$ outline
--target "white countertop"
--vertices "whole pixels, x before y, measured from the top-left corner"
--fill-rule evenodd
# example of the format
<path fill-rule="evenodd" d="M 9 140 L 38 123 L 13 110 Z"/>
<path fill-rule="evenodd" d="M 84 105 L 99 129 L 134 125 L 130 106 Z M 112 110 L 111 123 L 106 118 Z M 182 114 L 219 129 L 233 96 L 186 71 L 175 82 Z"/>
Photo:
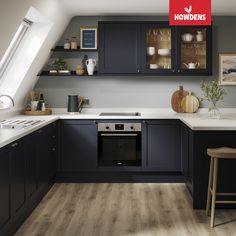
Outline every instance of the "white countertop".
<path fill-rule="evenodd" d="M 221 109 L 221 118 L 217 120 L 210 119 L 208 114 L 207 109 L 200 109 L 198 113 L 192 114 L 179 114 L 174 112 L 168 108 L 159 109 L 153 108 L 121 108 L 117 109 L 109 108 L 94 109 L 90 108 L 91 109 L 84 109 L 82 113 L 72 114 L 67 113 L 65 109 L 53 109 L 53 115 L 47 116 L 32 116 L 14 115 L 6 118 L 23 119 L 39 119 L 45 121 L 30 128 L 14 130 L 0 129 L 0 148 L 38 129 L 59 119 L 107 119 L 112 120 L 123 119 L 130 119 L 134 120 L 145 119 L 179 119 L 189 127 L 193 130 L 223 130 L 236 131 L 236 109 Z M 137 112 L 141 113 L 141 116 L 98 116 L 102 112 Z M 0 119 L 3 119 L 2 115 Z"/>

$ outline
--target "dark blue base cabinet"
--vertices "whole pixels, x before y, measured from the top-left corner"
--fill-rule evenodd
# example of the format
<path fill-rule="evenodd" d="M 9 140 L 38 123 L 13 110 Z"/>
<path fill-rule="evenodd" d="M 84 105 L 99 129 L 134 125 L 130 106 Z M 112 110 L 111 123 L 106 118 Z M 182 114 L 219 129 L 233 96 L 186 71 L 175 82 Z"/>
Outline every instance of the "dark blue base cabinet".
<path fill-rule="evenodd" d="M 4 147 L 0 149 L 0 227 L 0 235 L 13 235 L 17 229 L 24 221 L 51 187 L 53 183 L 53 179 L 56 173 L 57 165 L 57 124 L 53 123 Z"/>
<path fill-rule="evenodd" d="M 184 182 L 184 177 L 182 173 L 181 142 L 181 124 L 179 120 L 141 120 L 124 120 L 120 121 L 110 120 L 99 120 L 99 122 L 113 122 L 117 123 L 122 122 L 141 122 L 142 126 L 141 149 L 142 155 L 141 166 L 102 166 L 98 165 L 98 144 L 97 121 L 91 120 L 61 120 L 60 133 L 60 146 L 59 171 L 55 181 L 62 182 L 147 182 Z"/>
<path fill-rule="evenodd" d="M 182 145 L 183 167 L 183 171 L 186 178 L 186 184 L 192 195 L 193 205 L 193 209 L 204 209 L 206 205 L 207 192 L 210 160 L 209 156 L 207 154 L 207 148 L 215 148 L 224 146 L 231 147 L 235 148 L 236 132 L 234 131 L 193 131 L 183 124 L 181 129 L 182 135 Z M 218 187 L 218 192 L 236 192 L 236 185 L 234 180 L 236 179 L 236 174 L 235 170 L 236 166 L 236 160 L 219 160 Z M 221 205 L 217 204 L 217 207 L 222 208 L 235 208 L 235 205 Z M 229 200 L 229 196 L 228 198 L 222 197 L 222 200 L 226 199 Z"/>

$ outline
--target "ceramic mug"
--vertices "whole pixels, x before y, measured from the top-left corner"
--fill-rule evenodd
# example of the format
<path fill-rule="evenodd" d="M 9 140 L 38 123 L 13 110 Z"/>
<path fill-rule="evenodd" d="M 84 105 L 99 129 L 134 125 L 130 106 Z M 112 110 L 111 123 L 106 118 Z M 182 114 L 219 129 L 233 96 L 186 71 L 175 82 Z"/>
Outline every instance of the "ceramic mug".
<path fill-rule="evenodd" d="M 155 53 L 155 47 L 147 47 L 147 54 L 150 55 L 154 55 Z"/>

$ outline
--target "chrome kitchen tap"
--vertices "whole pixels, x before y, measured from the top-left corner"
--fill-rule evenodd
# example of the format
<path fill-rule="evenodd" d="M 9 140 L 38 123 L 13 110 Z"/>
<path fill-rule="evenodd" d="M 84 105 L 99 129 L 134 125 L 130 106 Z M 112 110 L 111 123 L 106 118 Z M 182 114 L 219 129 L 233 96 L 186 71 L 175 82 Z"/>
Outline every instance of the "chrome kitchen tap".
<path fill-rule="evenodd" d="M 2 97 L 8 97 L 11 101 L 14 108 L 15 104 L 15 103 L 12 97 L 8 95 L 0 95 L 0 99 Z"/>

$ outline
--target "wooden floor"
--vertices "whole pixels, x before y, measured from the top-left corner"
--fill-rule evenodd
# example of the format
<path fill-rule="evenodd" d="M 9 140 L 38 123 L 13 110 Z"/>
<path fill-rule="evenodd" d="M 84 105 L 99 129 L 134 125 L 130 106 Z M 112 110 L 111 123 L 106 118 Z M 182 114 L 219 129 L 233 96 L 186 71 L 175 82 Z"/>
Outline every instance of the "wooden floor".
<path fill-rule="evenodd" d="M 184 184 L 136 184 L 55 184 L 51 190 L 33 212 L 24 225 L 20 228 L 16 234 L 18 236 L 32 236 L 36 235 L 41 236 L 108 236 L 139 236 L 143 235 L 147 236 L 151 235 L 164 236 L 188 236 L 192 235 L 196 236 L 215 235 L 230 236 L 236 235 L 236 210 L 216 210 L 216 223 L 220 225 L 211 230 L 209 227 L 209 217 L 206 217 L 204 210 L 192 210 L 191 205 L 191 198 Z"/>

